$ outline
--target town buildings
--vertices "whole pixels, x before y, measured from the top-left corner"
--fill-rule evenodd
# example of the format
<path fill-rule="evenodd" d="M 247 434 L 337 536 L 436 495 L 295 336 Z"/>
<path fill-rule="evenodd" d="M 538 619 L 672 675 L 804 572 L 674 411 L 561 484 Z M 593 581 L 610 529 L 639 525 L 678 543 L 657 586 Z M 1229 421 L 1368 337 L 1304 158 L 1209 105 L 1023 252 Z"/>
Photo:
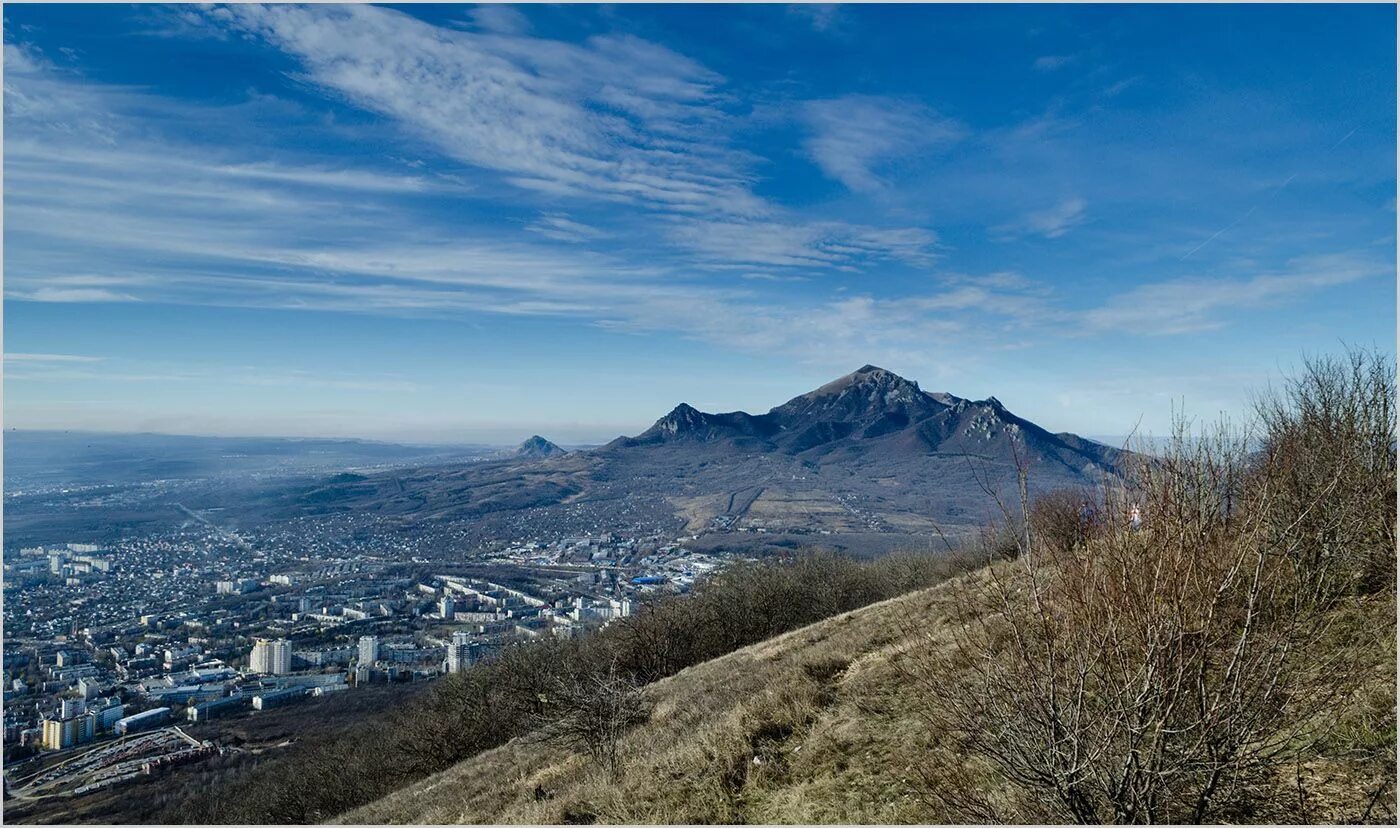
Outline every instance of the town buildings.
<path fill-rule="evenodd" d="M 250 672 L 274 675 L 285 675 L 291 673 L 291 660 L 292 656 L 290 643 L 285 639 L 269 639 L 261 638 L 256 641 L 250 656 Z"/>
<path fill-rule="evenodd" d="M 379 660 L 379 646 L 378 637 L 371 635 L 368 635 L 359 637 L 358 648 L 358 660 L 361 665 L 372 665 Z"/>

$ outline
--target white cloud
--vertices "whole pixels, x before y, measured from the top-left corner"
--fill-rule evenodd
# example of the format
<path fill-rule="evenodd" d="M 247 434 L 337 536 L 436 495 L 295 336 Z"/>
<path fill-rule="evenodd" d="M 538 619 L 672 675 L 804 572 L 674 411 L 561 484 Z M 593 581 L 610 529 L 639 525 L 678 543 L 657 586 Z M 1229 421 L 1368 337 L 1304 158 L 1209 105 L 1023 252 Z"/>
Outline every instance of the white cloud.
<path fill-rule="evenodd" d="M 917 228 L 882 229 L 839 222 L 809 222 L 805 223 L 700 221 L 676 222 L 670 236 L 676 242 L 710 263 L 800 267 L 837 267 L 850 268 L 867 261 L 892 260 L 914 265 L 927 265 L 933 261 L 937 237 L 930 231 Z"/>
<path fill-rule="evenodd" d="M 342 375 L 328 374 L 323 370 L 309 371 L 281 366 L 223 366 L 216 372 L 197 370 L 157 363 L 134 363 L 128 360 L 115 360 L 122 368 L 114 370 L 106 366 L 90 366 L 89 363 L 106 362 L 106 358 L 59 355 L 20 355 L 6 354 L 6 362 L 19 362 L 18 370 L 7 371 L 6 381 L 43 382 L 164 383 L 211 383 L 255 387 L 287 387 L 361 391 L 410 392 L 417 390 L 417 384 L 397 377 L 356 372 Z"/>
<path fill-rule="evenodd" d="M 26 45 L 14 43 L 4 43 L 3 50 L 4 71 L 8 74 L 16 75 L 33 74 L 50 68 L 49 62 L 36 50 Z"/>
<path fill-rule="evenodd" d="M 105 86 L 41 71 L 25 79 L 6 103 L 19 102 L 6 148 L 7 199 L 13 242 L 6 294 L 13 299 L 53 302 L 152 301 L 382 312 L 601 313 L 649 284 L 695 297 L 710 289 L 693 276 L 696 269 L 794 267 L 857 271 L 885 261 L 925 267 L 933 262 L 936 236 L 927 229 L 806 220 L 753 195 L 745 155 L 728 150 L 721 78 L 681 55 L 632 37 L 596 37 L 579 46 L 536 38 L 446 30 L 381 8 L 236 8 L 209 11 L 210 16 L 270 40 L 302 61 L 310 80 L 431 138 L 445 154 L 503 173 L 512 181 L 555 198 L 624 200 L 639 210 L 612 214 L 607 231 L 550 206 L 516 226 L 549 241 L 641 248 L 647 258 L 585 250 L 564 254 L 551 245 L 493 239 L 490 224 L 479 232 L 420 221 L 393 199 L 423 193 L 499 200 L 488 184 L 475 189 L 387 155 L 385 161 L 412 174 L 337 165 L 242 143 L 193 144 L 181 135 L 183 124 L 246 123 L 251 113 L 165 101 L 143 90 Z M 336 190 L 364 194 L 350 200 Z"/>
<path fill-rule="evenodd" d="M 1115 82 L 1109 86 L 1100 93 L 1102 97 L 1107 98 L 1115 97 L 1124 91 L 1138 83 L 1142 79 L 1138 76 L 1133 76 Z"/>
<path fill-rule="evenodd" d="M 994 237 L 1004 240 L 1008 240 L 1027 235 L 1037 235 L 1050 239 L 1059 238 L 1086 220 L 1086 203 L 1082 198 L 1073 197 L 1064 200 L 1048 208 L 1028 213 L 1013 223 L 992 227 L 991 232 Z"/>
<path fill-rule="evenodd" d="M 328 169 L 303 166 L 297 167 L 265 163 L 235 164 L 203 168 L 203 172 L 218 173 L 237 178 L 248 178 L 329 188 L 392 193 L 424 192 L 436 189 L 457 189 L 461 185 L 419 176 L 391 175 L 352 169 Z"/>
<path fill-rule="evenodd" d="M 740 155 L 723 149 L 722 78 L 682 55 L 628 35 L 598 35 L 579 45 L 532 37 L 450 30 L 433 26 L 393 10 L 367 6 L 240 6 L 217 9 L 210 16 L 263 38 L 300 61 L 310 81 L 363 108 L 392 118 L 453 158 L 500 173 L 516 185 L 545 193 L 607 199 L 674 211 L 715 211 L 739 214 L 759 212 L 765 205 L 750 192 Z"/>
<path fill-rule="evenodd" d="M 48 303 L 109 303 L 138 301 L 134 295 L 98 288 L 64 288 L 42 287 L 27 289 L 21 288 L 6 291 L 12 298 L 30 301 Z"/>
<path fill-rule="evenodd" d="M 1142 335 L 1164 335 L 1188 333 L 1222 327 L 1231 313 L 1246 312 L 1275 305 L 1302 295 L 1368 278 L 1382 276 L 1393 278 L 1393 270 L 1384 264 L 1350 255 L 1324 255 L 1295 261 L 1285 272 L 1264 274 L 1246 278 L 1192 277 L 1145 284 L 1112 297 L 1101 306 L 1084 313 L 1083 320 L 1089 330 L 1095 332 L 1123 332 Z"/>
<path fill-rule="evenodd" d="M 785 275 L 762 271 L 754 271 L 739 274 L 740 278 L 751 281 L 774 282 L 784 282 L 807 281 L 807 277 L 788 274 Z"/>
<path fill-rule="evenodd" d="M 213 145 L 189 141 L 174 125 L 248 119 L 46 72 L 6 79 L 28 104 L 6 95 L 7 297 L 35 301 L 135 301 L 403 315 L 495 314 L 562 317 L 624 331 L 660 331 L 724 347 L 841 363 L 920 361 L 1006 346 L 1031 334 L 1172 332 L 1214 325 L 1258 297 L 1287 297 L 1346 281 L 1347 276 L 1288 273 L 1222 283 L 1161 283 L 1120 294 L 1096 309 L 1070 311 L 1043 285 L 1017 274 L 939 275 L 921 282 L 811 280 L 798 291 L 780 284 L 820 272 L 886 275 L 885 265 L 929 271 L 939 262 L 939 239 L 932 230 L 810 218 L 754 196 L 745 157 L 728 149 L 723 80 L 681 56 L 633 38 L 596 38 L 579 47 L 536 38 L 446 31 L 380 8 L 224 10 L 300 59 L 314 82 L 375 111 L 391 114 L 451 156 L 498 172 L 550 195 L 505 199 L 483 179 L 471 188 L 388 156 L 374 165 L 339 166 L 320 157 L 292 157 L 235 141 Z M 856 189 L 881 186 L 886 164 L 958 138 L 961 128 L 916 103 L 858 97 L 812 102 L 802 110 L 818 128 L 808 147 L 829 175 Z M 1070 198 L 1022 217 L 1009 232 L 1056 238 L 1087 218 L 1084 200 Z M 489 198 L 515 216 L 442 220 L 412 207 L 424 192 L 463 200 Z M 594 213 L 596 193 L 629 205 Z"/>
<path fill-rule="evenodd" d="M 839 4 L 813 3 L 801 3 L 787 5 L 789 13 L 806 20 L 813 30 L 824 33 L 829 33 L 839 28 L 842 17 Z"/>
<path fill-rule="evenodd" d="M 103 361 L 105 357 L 82 355 L 35 353 L 11 353 L 4 353 L 4 362 L 43 363 L 86 363 Z"/>
<path fill-rule="evenodd" d="M 887 182 L 879 176 L 879 168 L 886 163 L 956 142 L 965 134 L 965 129 L 954 120 L 943 117 L 924 105 L 887 97 L 854 95 L 834 99 L 810 101 L 803 105 L 802 117 L 812 134 L 802 143 L 807 154 L 827 176 L 858 192 L 871 192 L 887 187 Z"/>
<path fill-rule="evenodd" d="M 537 220 L 527 225 L 525 229 L 543 236 L 560 241 L 581 242 L 602 238 L 609 234 L 599 229 L 559 214 L 542 214 Z"/>
<path fill-rule="evenodd" d="M 530 31 L 531 25 L 526 15 L 514 6 L 496 3 L 478 5 L 468 13 L 474 25 L 481 30 L 503 34 L 523 34 Z"/>
<path fill-rule="evenodd" d="M 1026 225 L 1027 229 L 1048 238 L 1058 238 L 1085 220 L 1085 212 L 1086 204 L 1082 198 L 1070 198 L 1046 210 L 1034 212 L 1027 216 Z"/>

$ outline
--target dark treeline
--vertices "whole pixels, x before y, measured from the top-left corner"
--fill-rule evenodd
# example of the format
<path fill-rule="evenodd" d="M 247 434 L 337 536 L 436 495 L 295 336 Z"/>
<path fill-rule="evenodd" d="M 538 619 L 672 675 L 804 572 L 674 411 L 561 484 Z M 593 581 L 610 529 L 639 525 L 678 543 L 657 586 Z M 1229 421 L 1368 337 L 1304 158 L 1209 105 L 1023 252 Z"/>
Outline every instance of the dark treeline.
<path fill-rule="evenodd" d="M 971 560 L 952 554 L 901 554 L 865 562 L 825 553 L 811 553 L 754 563 L 734 563 L 687 595 L 660 600 L 594 634 L 571 640 L 541 640 L 512 645 L 491 659 L 440 681 L 420 698 L 325 739 L 309 739 L 170 804 L 161 821 L 195 823 L 315 823 L 374 800 L 476 754 L 532 732 L 548 729 L 560 688 L 601 680 L 642 685 L 787 631 L 943 580 L 972 566 Z"/>

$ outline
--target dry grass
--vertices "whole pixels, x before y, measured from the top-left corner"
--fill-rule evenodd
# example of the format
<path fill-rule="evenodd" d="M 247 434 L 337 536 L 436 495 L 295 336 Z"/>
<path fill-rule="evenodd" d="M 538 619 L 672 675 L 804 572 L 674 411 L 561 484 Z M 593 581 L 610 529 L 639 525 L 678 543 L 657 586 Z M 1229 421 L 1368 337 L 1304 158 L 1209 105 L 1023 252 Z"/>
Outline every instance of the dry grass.
<path fill-rule="evenodd" d="M 900 632 L 910 617 L 924 619 L 925 630 L 933 630 L 957 613 L 955 597 L 967 578 L 982 579 L 986 573 L 974 573 L 935 587 L 831 618 L 691 668 L 646 688 L 650 719 L 625 739 L 623 768 L 616 781 L 580 757 L 527 739 L 514 741 L 342 817 L 348 823 L 410 822 L 445 823 L 680 823 L 801 822 L 907 823 L 935 819 L 912 776 L 914 757 L 935 748 L 898 696 L 903 684 L 890 660 L 913 643 Z"/>
<path fill-rule="evenodd" d="M 986 568 L 924 590 L 828 619 L 685 670 L 645 688 L 650 719 L 624 738 L 622 767 L 616 779 L 583 757 L 531 739 L 518 739 L 341 817 L 343 823 L 497 823 L 512 824 L 605 823 L 919 823 L 959 821 L 924 796 L 928 781 L 919 774 L 939 754 L 936 765 L 961 766 L 967 776 L 959 782 L 987 786 L 992 778 L 962 757 L 946 755 L 951 743 L 928 731 L 898 663 L 911 649 L 953 645 L 948 624 L 963 625 L 968 604 L 959 597 L 984 584 L 992 572 Z M 1320 822 L 1354 810 L 1386 776 L 1383 755 L 1394 750 L 1394 600 L 1355 605 L 1344 628 L 1356 635 L 1374 636 L 1375 685 L 1339 715 L 1332 751 L 1301 768 L 1313 813 Z M 1372 821 L 1394 814 L 1394 787 L 1380 795 Z M 983 793 L 1014 810 L 1019 792 L 1008 787 Z M 1280 780 L 1280 792 L 1289 791 L 1291 780 Z M 1005 578 L 1009 566 L 1000 563 L 997 574 Z"/>

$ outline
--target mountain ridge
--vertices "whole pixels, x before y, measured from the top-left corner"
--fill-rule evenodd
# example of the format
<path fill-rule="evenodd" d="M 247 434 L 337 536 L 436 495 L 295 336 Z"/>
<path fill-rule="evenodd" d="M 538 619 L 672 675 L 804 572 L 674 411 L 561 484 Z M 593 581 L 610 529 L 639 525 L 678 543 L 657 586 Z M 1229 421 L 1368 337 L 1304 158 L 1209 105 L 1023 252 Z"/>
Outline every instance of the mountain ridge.
<path fill-rule="evenodd" d="M 917 383 L 874 365 L 867 365 L 757 415 L 742 411 L 708 413 L 682 401 L 637 436 L 623 436 L 597 448 L 567 452 L 550 450 L 543 438 L 528 440 L 515 452 L 483 462 L 420 468 L 350 483 L 325 482 L 286 494 L 275 508 L 283 516 L 355 511 L 403 522 L 467 519 L 481 541 L 520 531 L 518 515 L 529 511 L 531 530 L 571 534 L 606 527 L 616 530 L 703 535 L 719 532 L 733 548 L 778 548 L 820 534 L 834 548 L 873 551 L 903 537 L 920 542 L 936 533 L 973 531 L 996 512 L 996 490 L 1003 499 L 1014 497 L 1019 465 L 1026 465 L 1031 493 L 1057 488 L 1091 486 L 1116 473 L 1125 455 L 1120 450 L 1071 434 L 1054 434 L 1008 410 L 998 399 L 970 400 L 945 392 L 924 392 Z"/>
<path fill-rule="evenodd" d="M 917 383 L 870 363 L 860 368 L 758 415 L 742 411 L 708 413 L 682 402 L 636 437 L 619 437 L 602 448 L 616 450 L 675 442 L 728 444 L 740 448 L 807 456 L 818 455 L 850 447 L 849 442 L 901 436 L 897 446 L 878 446 L 905 452 L 937 453 L 946 450 L 966 451 L 968 441 L 979 435 L 987 444 L 1005 435 L 1010 442 L 1027 433 L 1059 459 L 1075 466 L 1074 454 L 1083 460 L 1078 468 L 1112 470 L 1119 451 L 1071 433 L 1054 434 L 1010 412 L 995 396 L 975 401 L 944 392 L 924 392 Z"/>

